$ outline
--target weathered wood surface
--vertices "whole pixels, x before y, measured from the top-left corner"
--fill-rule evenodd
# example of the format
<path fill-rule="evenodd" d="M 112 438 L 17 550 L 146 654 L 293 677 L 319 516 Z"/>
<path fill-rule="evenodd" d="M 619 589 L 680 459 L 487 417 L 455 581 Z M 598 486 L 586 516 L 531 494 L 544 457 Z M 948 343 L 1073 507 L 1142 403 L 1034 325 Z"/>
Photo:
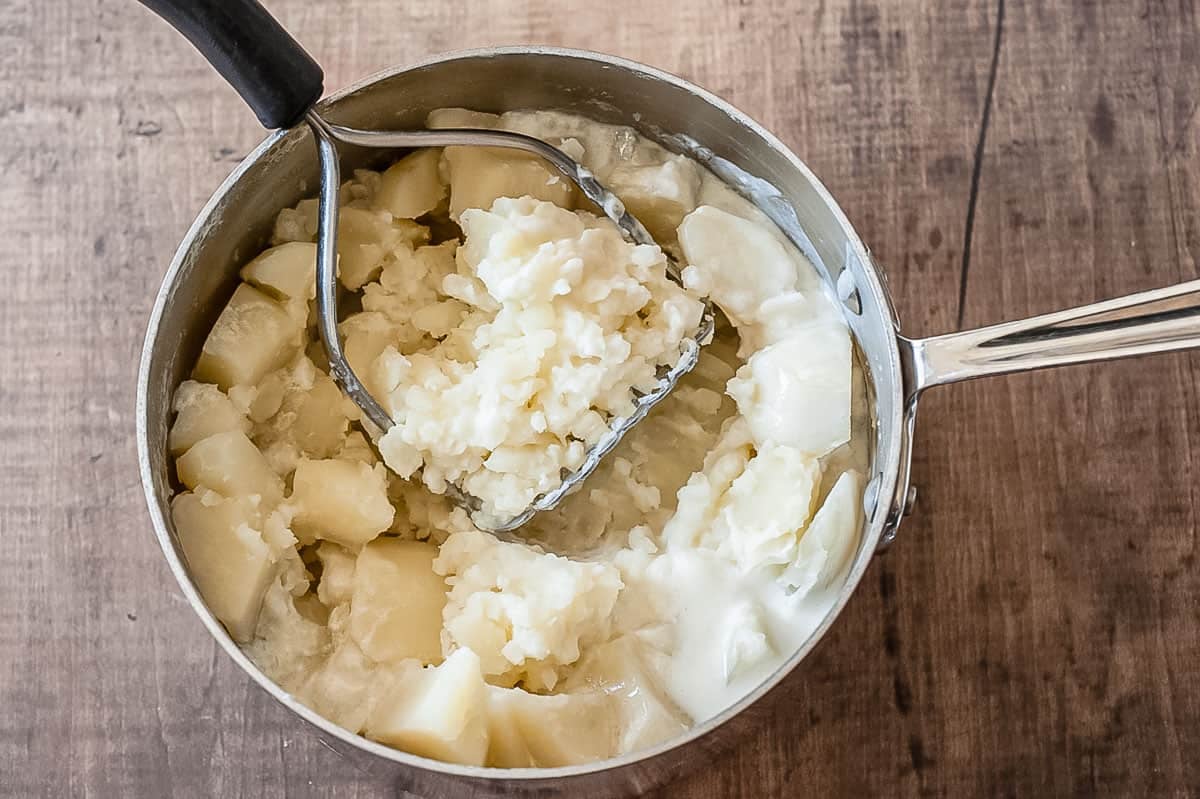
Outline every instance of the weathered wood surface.
<path fill-rule="evenodd" d="M 237 99 L 177 37 L 131 0 L 0 0 L 0 274 L 5 282 L 0 318 L 0 793 L 17 796 L 377 796 L 390 789 L 330 753 L 219 653 L 178 593 L 150 534 L 134 463 L 133 392 L 137 355 L 153 294 L 177 241 L 209 193 L 262 135 Z M 922 500 L 893 551 L 877 561 L 843 618 L 756 737 L 701 772 L 661 791 L 662 799 L 847 795 L 1186 795 L 1200 786 L 1200 564 L 1196 563 L 1200 424 L 1196 354 L 980 382 L 932 393 L 924 407 L 915 469 Z M 324 64 L 331 88 L 388 65 L 450 48 L 505 43 L 550 43 L 612 51 L 677 72 L 725 96 L 779 133 L 828 184 L 890 272 L 897 305 L 910 333 L 926 334 L 1038 312 L 1196 277 L 1200 247 L 1200 29 L 1192 0 L 1110 1 L 703 0 L 696 2 L 493 0 L 309 2 L 277 0 L 269 5 Z"/>

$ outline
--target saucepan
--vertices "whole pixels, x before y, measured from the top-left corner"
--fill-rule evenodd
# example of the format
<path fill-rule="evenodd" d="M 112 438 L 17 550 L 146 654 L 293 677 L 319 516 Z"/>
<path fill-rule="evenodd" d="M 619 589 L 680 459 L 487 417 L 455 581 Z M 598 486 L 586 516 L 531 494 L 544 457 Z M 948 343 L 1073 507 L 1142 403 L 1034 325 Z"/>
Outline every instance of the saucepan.
<path fill-rule="evenodd" d="M 903 337 L 880 269 L 836 202 L 804 163 L 769 132 L 723 100 L 675 76 L 625 59 L 590 52 L 519 46 L 446 54 L 369 78 L 319 103 L 320 115 L 337 124 L 384 129 L 421 128 L 429 110 L 457 106 L 492 112 L 516 109 L 557 109 L 630 126 L 671 149 L 689 154 L 734 185 L 766 212 L 808 257 L 836 293 L 854 336 L 873 404 L 870 466 L 860 541 L 835 604 L 811 638 L 756 690 L 721 714 L 652 749 L 586 765 L 541 769 L 474 768 L 427 760 L 354 735 L 313 713 L 269 680 L 246 657 L 203 603 L 185 564 L 169 514 L 171 486 L 167 439 L 172 394 L 194 363 L 202 341 L 238 281 L 237 268 L 267 242 L 276 213 L 315 193 L 319 178 L 315 146 L 306 126 L 271 133 L 234 171 L 204 207 L 177 250 L 153 307 L 141 361 L 137 400 L 137 433 L 141 473 L 154 529 L 170 567 L 185 596 L 224 651 L 269 694 L 315 728 L 331 746 L 370 769 L 388 771 L 399 787 L 418 796 L 604 796 L 638 793 L 709 760 L 715 750 L 754 727 L 769 692 L 800 665 L 841 613 L 876 552 L 890 543 L 911 503 L 909 476 L 913 430 L 920 395 L 933 386 L 990 375 L 1200 346 L 1200 282 L 1193 282 L 1022 321 L 924 339 Z M 379 153 L 349 151 L 342 156 L 346 169 L 365 165 Z"/>

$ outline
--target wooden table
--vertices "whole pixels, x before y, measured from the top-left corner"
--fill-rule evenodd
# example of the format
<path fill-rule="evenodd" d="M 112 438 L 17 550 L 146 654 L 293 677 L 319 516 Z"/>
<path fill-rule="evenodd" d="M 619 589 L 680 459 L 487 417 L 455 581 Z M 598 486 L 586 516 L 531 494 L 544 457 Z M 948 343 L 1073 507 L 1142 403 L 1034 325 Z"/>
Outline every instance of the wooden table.
<path fill-rule="evenodd" d="M 135 367 L 152 298 L 177 242 L 209 193 L 262 136 L 251 114 L 178 37 L 130 0 L 0 0 L 0 278 L 0 708 L 0 793 L 16 796 L 377 796 L 389 789 L 325 749 L 218 651 L 176 589 L 150 532 L 135 465 L 133 404 Z M 922 499 L 892 552 L 877 560 L 844 616 L 757 736 L 706 770 L 661 791 L 661 799 L 846 795 L 1181 795 L 1200 788 L 1200 571 L 1196 561 L 1200 436 L 1196 354 L 980 382 L 934 392 L 924 404 L 914 471 Z M 907 332 L 931 335 L 1195 278 L 1200 257 L 1200 22 L 1192 0 L 1113 2 L 841 0 L 609 0 L 357 0 L 340 4 L 277 0 L 270 7 L 324 64 L 331 88 L 386 66 L 455 47 L 540 42 L 611 51 L 676 72 L 723 95 L 777 132 L 824 179 L 886 267 Z"/>

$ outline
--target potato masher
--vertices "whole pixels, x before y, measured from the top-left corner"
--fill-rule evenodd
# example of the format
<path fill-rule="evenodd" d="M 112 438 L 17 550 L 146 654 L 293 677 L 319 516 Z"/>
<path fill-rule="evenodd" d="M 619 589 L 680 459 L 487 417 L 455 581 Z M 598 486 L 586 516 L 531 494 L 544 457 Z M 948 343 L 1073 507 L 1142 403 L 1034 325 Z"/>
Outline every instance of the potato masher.
<path fill-rule="evenodd" d="M 314 107 L 324 91 L 322 69 L 256 0 L 141 0 L 147 6 L 184 35 L 245 100 L 265 127 L 272 129 L 307 124 L 317 142 L 321 179 L 319 202 L 316 306 L 319 334 L 329 362 L 331 376 L 381 434 L 394 425 L 388 413 L 370 393 L 346 360 L 337 331 L 336 248 L 339 208 L 340 168 L 337 144 L 386 149 L 457 146 L 485 146 L 515 149 L 544 158 L 582 191 L 621 232 L 628 241 L 637 244 L 656 244 L 645 228 L 590 171 L 557 148 L 532 136 L 501 130 L 453 129 L 390 131 L 354 129 L 329 123 Z M 481 502 L 454 484 L 447 485 L 447 496 L 469 513 L 476 526 L 497 534 L 507 534 L 529 521 L 537 512 L 552 509 L 586 479 L 633 425 L 640 421 L 698 362 L 700 346 L 708 341 L 714 329 L 713 307 L 706 299 L 699 327 L 681 346 L 680 357 L 673 367 L 660 369 L 656 387 L 647 393 L 635 391 L 634 409 L 629 415 L 609 420 L 609 430 L 587 453 L 582 465 L 574 471 L 564 470 L 559 486 L 536 497 L 527 509 L 511 517 L 497 519 L 480 511 Z M 683 285 L 677 265 L 667 258 L 668 278 Z"/>

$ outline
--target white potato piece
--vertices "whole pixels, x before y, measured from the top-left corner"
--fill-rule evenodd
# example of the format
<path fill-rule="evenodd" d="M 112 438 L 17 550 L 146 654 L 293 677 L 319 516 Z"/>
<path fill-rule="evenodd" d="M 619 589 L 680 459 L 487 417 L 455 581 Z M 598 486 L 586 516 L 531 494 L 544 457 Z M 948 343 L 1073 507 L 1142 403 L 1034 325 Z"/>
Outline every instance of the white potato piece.
<path fill-rule="evenodd" d="M 345 548 L 330 541 L 324 541 L 318 546 L 316 554 L 321 564 L 321 574 L 317 589 L 317 594 L 320 601 L 331 609 L 349 602 L 354 594 L 356 555 Z"/>
<path fill-rule="evenodd" d="M 450 179 L 450 217 L 456 220 L 465 209 L 490 209 L 497 198 L 503 197 L 514 198 L 529 196 L 569 210 L 575 207 L 576 189 L 573 183 L 545 161 L 535 156 L 495 148 L 473 147 L 448 147 L 443 151 Z"/>
<path fill-rule="evenodd" d="M 762 566 L 788 564 L 795 558 L 801 532 L 809 522 L 822 474 L 820 461 L 795 448 L 768 443 L 761 447 L 732 484 L 722 500 L 719 515 L 714 524 L 714 534 L 729 550 L 743 572 L 749 572 Z"/>
<path fill-rule="evenodd" d="M 695 209 L 702 177 L 695 163 L 683 156 L 673 156 L 662 164 L 650 165 L 622 164 L 613 170 L 608 179 L 608 187 L 620 197 L 628 211 L 638 218 L 657 241 L 664 242 L 675 238 L 677 229 L 686 215 Z"/>
<path fill-rule="evenodd" d="M 195 490 L 202 486 L 214 490 L 227 497 L 260 497 L 263 510 L 276 504 L 282 497 L 283 483 L 271 469 L 266 459 L 240 429 L 213 435 L 199 441 L 175 461 L 178 478 L 189 488 Z"/>
<path fill-rule="evenodd" d="M 375 311 L 365 311 L 350 316 L 339 325 L 344 341 L 344 355 L 351 368 L 375 397 L 386 397 L 392 386 L 383 386 L 375 375 L 374 365 L 376 360 L 387 347 L 395 344 L 399 336 L 398 326 L 387 318 L 383 313 Z"/>
<path fill-rule="evenodd" d="M 487 694 L 477 655 L 465 648 L 453 652 L 440 666 L 431 666 L 404 676 L 389 695 L 381 699 L 369 717 L 366 728 L 368 735 L 387 744 L 418 755 L 448 762 L 479 766 L 484 764 L 488 749 Z"/>
<path fill-rule="evenodd" d="M 309 242 L 288 242 L 266 250 L 241 269 L 240 274 L 243 280 L 278 298 L 308 300 L 315 297 L 315 275 L 317 256 L 317 244 Z"/>
<path fill-rule="evenodd" d="M 601 691 L 573 694 L 536 695 L 523 690 L 488 686 L 489 749 L 486 763 L 490 766 L 504 768 L 565 766 L 603 759 L 614 754 L 619 736 L 612 699 Z"/>
<path fill-rule="evenodd" d="M 800 598 L 813 589 L 827 586 L 842 571 L 857 545 L 861 515 L 862 477 L 857 471 L 847 471 L 840 476 L 801 537 L 798 552 L 793 564 L 784 571 L 781 580 L 794 592 L 793 596 Z"/>
<path fill-rule="evenodd" d="M 398 248 L 411 249 L 414 244 L 423 243 L 428 240 L 428 229 L 409 220 L 394 220 L 388 211 L 375 211 L 354 207 L 343 207 L 340 211 L 337 249 L 339 257 L 339 279 L 346 288 L 356 291 L 377 276 L 391 253 Z"/>
<path fill-rule="evenodd" d="M 437 547 L 427 542 L 380 538 L 364 546 L 357 558 L 348 632 L 365 654 L 379 662 L 398 661 L 410 658 L 420 660 L 422 664 L 436 664 L 442 660 L 442 613 L 447 601 L 447 587 L 444 579 L 433 571 L 433 562 L 438 553 Z"/>
<path fill-rule="evenodd" d="M 553 690 L 564 667 L 576 662 L 589 645 L 608 638 L 613 607 L 623 585 L 618 570 L 610 564 L 567 559 L 473 529 L 454 532 L 442 545 L 434 569 L 450 578 L 452 588 L 444 616 L 447 643 L 475 651 L 490 682 L 508 687 L 520 682 L 532 690 Z"/>
<path fill-rule="evenodd" d="M 244 642 L 252 638 L 263 597 L 273 575 L 271 550 L 252 525 L 256 512 L 243 500 L 223 498 L 213 492 L 186 492 L 173 499 L 171 511 L 177 534 L 192 576 L 205 602 L 236 640 Z"/>
<path fill-rule="evenodd" d="M 173 456 L 179 456 L 200 440 L 221 432 L 238 431 L 249 433 L 251 425 L 245 414 L 237 409 L 234 404 L 216 385 L 186 379 L 176 391 L 173 400 L 173 408 L 177 415 L 168 435 L 168 449 Z"/>
<path fill-rule="evenodd" d="M 216 384 L 224 391 L 235 385 L 255 385 L 268 373 L 284 365 L 301 346 L 302 323 L 294 317 L 280 304 L 252 286 L 244 283 L 239 285 L 207 337 L 193 374 L 197 380 Z"/>
<path fill-rule="evenodd" d="M 366 657 L 352 640 L 343 637 L 335 646 L 323 664 L 312 672 L 298 693 L 300 699 L 327 719 L 353 732 L 360 732 L 365 725 L 376 698 L 386 693 L 387 679 L 390 675 L 379 673 L 378 665 Z"/>
<path fill-rule="evenodd" d="M 775 655 L 774 649 L 761 608 L 754 600 L 744 600 L 731 607 L 722 635 L 723 671 L 727 685 L 741 676 L 758 668 Z"/>
<path fill-rule="evenodd" d="M 295 369 L 276 372 L 264 381 L 264 389 L 270 383 L 279 383 L 283 402 L 269 418 L 255 427 L 254 439 L 271 461 L 280 447 L 287 447 L 289 454 L 276 469 L 289 474 L 300 456 L 318 459 L 332 457 L 342 446 L 349 428 L 349 402 L 332 379 L 305 359 L 298 359 Z"/>
<path fill-rule="evenodd" d="M 566 684 L 566 689 L 575 693 L 598 688 L 613 697 L 617 715 L 617 727 L 619 731 L 616 753 L 625 753 L 652 746 L 687 731 L 690 724 L 685 714 L 661 692 L 660 685 L 643 664 L 637 640 L 626 634 L 593 649 L 585 656 Z"/>
<path fill-rule="evenodd" d="M 373 200 L 376 206 L 388 211 L 394 218 L 414 219 L 435 209 L 446 196 L 447 188 L 441 181 L 439 174 L 441 151 L 436 148 L 420 149 L 398 161 L 382 173 L 379 187 Z"/>
<path fill-rule="evenodd" d="M 702 206 L 686 215 L 678 229 L 679 239 L 687 264 L 683 271 L 683 281 L 688 288 L 710 297 L 739 328 L 757 321 L 760 307 L 764 301 L 797 289 L 797 266 L 779 241 L 762 226 L 711 206 Z"/>
<path fill-rule="evenodd" d="M 295 470 L 290 501 L 295 510 L 294 525 L 305 533 L 355 549 L 372 540 L 391 525 L 395 510 L 388 500 L 386 470 L 381 464 L 373 468 L 363 462 L 332 459 L 319 460 L 301 459 Z"/>
<path fill-rule="evenodd" d="M 822 456 L 849 440 L 851 432 L 852 348 L 848 329 L 840 321 L 827 321 L 796 328 L 788 337 L 755 353 L 728 384 L 727 390 L 746 419 L 756 442 L 773 442 L 798 449 L 815 457 Z"/>

